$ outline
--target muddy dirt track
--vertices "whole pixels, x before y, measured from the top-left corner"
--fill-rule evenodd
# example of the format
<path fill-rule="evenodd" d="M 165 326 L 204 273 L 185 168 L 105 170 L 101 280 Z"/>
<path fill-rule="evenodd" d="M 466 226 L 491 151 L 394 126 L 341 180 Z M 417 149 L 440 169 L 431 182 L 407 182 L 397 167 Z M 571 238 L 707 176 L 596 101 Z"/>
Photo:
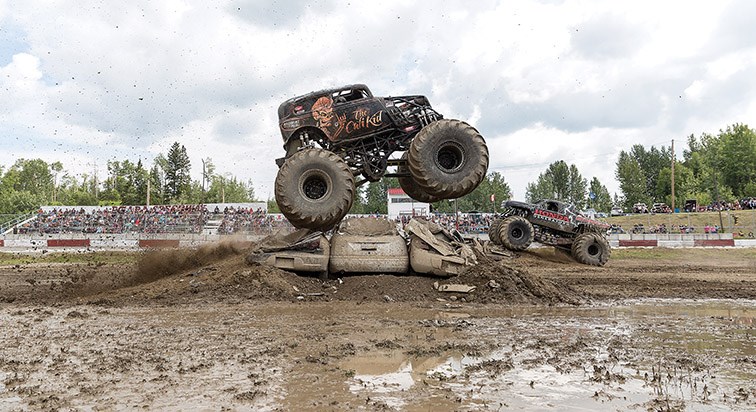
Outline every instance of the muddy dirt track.
<path fill-rule="evenodd" d="M 199 250 L 161 251 L 140 258 L 138 263 L 102 263 L 98 260 L 51 263 L 25 263 L 0 267 L 0 410 L 511 410 L 753 410 L 756 406 L 756 332 L 752 321 L 756 312 L 756 250 L 693 249 L 652 257 L 615 257 L 602 268 L 582 266 L 548 247 L 482 264 L 459 277 L 446 279 L 418 276 L 346 276 L 326 281 L 245 263 L 240 245 L 224 244 Z M 470 294 L 436 292 L 434 282 L 477 286 Z"/>

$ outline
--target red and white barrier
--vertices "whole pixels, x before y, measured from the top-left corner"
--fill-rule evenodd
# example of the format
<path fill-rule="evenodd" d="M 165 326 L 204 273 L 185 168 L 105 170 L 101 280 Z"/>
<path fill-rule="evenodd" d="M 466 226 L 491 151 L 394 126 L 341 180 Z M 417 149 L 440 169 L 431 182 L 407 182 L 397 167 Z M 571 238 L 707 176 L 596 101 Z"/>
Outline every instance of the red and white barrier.
<path fill-rule="evenodd" d="M 66 235 L 31 236 L 27 235 L 10 235 L 0 236 L 0 248 L 7 249 L 45 249 L 66 248 L 71 249 L 114 250 L 156 248 L 179 248 L 197 247 L 205 244 L 217 242 L 229 238 L 228 236 L 214 235 L 184 234 L 136 235 L 138 234 L 92 235 L 70 234 Z M 710 247 L 733 247 L 756 248 L 756 239 L 734 239 L 732 234 L 723 234 L 667 235 L 629 234 L 611 235 L 608 239 L 612 248 L 652 247 L 669 248 Z M 258 235 L 233 237 L 240 240 L 255 241 L 260 240 L 264 236 Z M 486 234 L 478 235 L 486 240 Z"/>

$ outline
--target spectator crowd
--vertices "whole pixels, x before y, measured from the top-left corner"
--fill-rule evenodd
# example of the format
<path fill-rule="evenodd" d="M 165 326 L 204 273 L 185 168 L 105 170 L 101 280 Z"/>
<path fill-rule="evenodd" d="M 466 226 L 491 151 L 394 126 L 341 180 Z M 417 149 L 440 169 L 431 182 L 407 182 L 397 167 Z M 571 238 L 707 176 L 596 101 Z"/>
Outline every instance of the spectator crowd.
<path fill-rule="evenodd" d="M 48 211 L 39 210 L 35 218 L 16 227 L 15 232 L 21 234 L 37 233 L 42 234 L 69 233 L 99 233 L 114 234 L 135 232 L 140 233 L 199 233 L 206 222 L 206 213 L 203 205 L 158 205 L 154 206 L 118 206 L 98 208 L 93 210 L 56 208 Z"/>
<path fill-rule="evenodd" d="M 423 217 L 430 221 L 448 229 L 456 229 L 462 233 L 470 234 L 487 233 L 488 229 L 494 218 L 494 215 L 489 213 L 460 213 L 458 217 L 454 214 L 434 213 Z M 404 226 L 411 220 L 413 216 L 406 215 L 402 215 L 395 219 Z"/>
<path fill-rule="evenodd" d="M 211 215 L 211 219 L 220 220 L 220 224 L 216 230 L 216 234 L 269 234 L 281 228 L 290 228 L 292 227 L 287 220 L 275 215 L 268 215 L 265 210 L 231 206 L 226 208 L 221 212 L 217 206 Z"/>
<path fill-rule="evenodd" d="M 261 209 L 225 207 L 222 211 L 216 207 L 211 213 L 204 204 L 193 205 L 118 206 L 97 208 L 55 208 L 46 211 L 40 209 L 34 219 L 14 227 L 14 234 L 50 234 L 73 233 L 108 234 L 139 233 L 187 233 L 192 234 L 201 233 L 211 219 L 219 219 L 218 233 L 226 234 L 237 233 L 268 233 L 278 227 L 285 227 L 289 223 L 270 215 Z"/>
<path fill-rule="evenodd" d="M 266 235 L 283 228 L 292 228 L 291 224 L 280 214 L 268 214 L 264 209 L 229 205 L 221 209 L 216 205 L 211 211 L 205 204 L 191 205 L 119 206 L 92 208 L 55 208 L 44 210 L 40 209 L 34 218 L 15 227 L 13 232 L 19 234 L 51 234 L 74 233 L 109 234 L 138 233 L 183 233 L 196 234 L 200 233 L 223 234 L 251 234 Z M 489 213 L 434 213 L 423 217 L 448 229 L 457 229 L 460 233 L 473 234 L 486 233 L 496 215 Z M 633 224 L 633 228 L 627 231 L 634 234 L 687 234 L 696 233 L 696 227 L 681 224 L 668 226 L 664 223 L 646 227 L 643 223 Z M 718 233 L 722 230 L 716 225 L 707 225 L 702 227 L 703 233 Z M 406 225 L 413 216 L 403 215 L 395 219 L 398 224 Z M 610 233 L 628 233 L 620 225 L 612 225 Z M 751 198 L 745 206 L 756 207 L 756 199 Z M 385 217 L 385 215 L 370 215 L 374 217 Z M 741 236 L 754 236 L 750 233 Z"/>
<path fill-rule="evenodd" d="M 180 233 L 197 234 L 208 228 L 210 233 L 225 234 L 268 234 L 282 228 L 292 228 L 291 224 L 280 214 L 268 214 L 265 210 L 242 207 L 227 206 L 221 209 L 217 206 L 209 210 L 204 204 L 192 205 L 118 206 L 94 208 L 67 208 L 63 207 L 44 210 L 40 209 L 34 218 L 15 227 L 14 234 L 50 234 L 83 233 L 90 234 L 157 233 Z M 447 228 L 456 228 L 463 233 L 486 233 L 493 218 L 492 214 L 475 213 L 447 214 L 438 213 L 425 216 L 430 220 Z M 408 223 L 412 216 L 402 216 L 396 220 L 403 224 Z M 385 217 L 385 215 L 375 215 L 372 217 Z"/>

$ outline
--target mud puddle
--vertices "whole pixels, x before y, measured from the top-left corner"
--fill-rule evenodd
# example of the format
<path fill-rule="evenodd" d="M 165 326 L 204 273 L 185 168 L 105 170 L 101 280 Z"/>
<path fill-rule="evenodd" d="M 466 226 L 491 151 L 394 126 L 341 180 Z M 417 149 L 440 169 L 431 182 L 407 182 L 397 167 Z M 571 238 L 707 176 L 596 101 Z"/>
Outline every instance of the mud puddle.
<path fill-rule="evenodd" d="M 340 366 L 351 372 L 346 382 L 351 392 L 391 409 L 402 410 L 497 410 L 510 408 L 533 410 L 676 410 L 691 409 L 700 410 L 747 409 L 754 406 L 756 371 L 756 333 L 753 327 L 756 301 L 725 301 L 650 300 L 626 302 L 612 307 L 506 309 L 504 313 L 496 312 L 483 319 L 472 316 L 477 332 L 500 334 L 502 346 L 482 354 L 448 351 L 432 356 L 416 356 L 411 352 L 397 350 L 378 353 L 368 353 L 346 359 Z"/>
<path fill-rule="evenodd" d="M 0 306 L 0 410 L 76 409 L 147 410 L 461 410 L 746 410 L 756 408 L 756 359 L 753 320 L 756 313 L 756 300 L 638 300 L 600 306 L 566 307 L 481 305 L 441 303 L 336 302 L 264 303 L 253 301 L 231 304 L 204 302 L 182 305 L 139 307 L 116 307 L 95 305 Z"/>

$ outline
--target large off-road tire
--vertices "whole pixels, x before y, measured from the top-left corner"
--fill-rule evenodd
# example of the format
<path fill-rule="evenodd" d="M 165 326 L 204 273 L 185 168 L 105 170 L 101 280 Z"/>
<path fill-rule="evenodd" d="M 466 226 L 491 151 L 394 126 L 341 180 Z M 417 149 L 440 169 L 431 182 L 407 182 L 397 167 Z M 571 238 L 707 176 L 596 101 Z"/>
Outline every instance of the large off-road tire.
<path fill-rule="evenodd" d="M 492 243 L 496 245 L 501 245 L 501 239 L 499 236 L 499 230 L 501 225 L 503 221 L 499 218 L 495 218 L 490 225 L 488 230 L 489 238 Z"/>
<path fill-rule="evenodd" d="M 611 252 L 610 246 L 607 240 L 602 235 L 591 233 L 585 233 L 577 236 L 574 241 L 571 248 L 572 255 L 575 260 L 580 263 L 596 266 L 603 266 L 609 259 Z"/>
<path fill-rule="evenodd" d="M 534 229 L 531 223 L 523 217 L 519 216 L 511 216 L 503 220 L 499 228 L 499 237 L 502 244 L 505 248 L 516 251 L 526 250 L 534 240 Z"/>
<path fill-rule="evenodd" d="M 318 230 L 327 230 L 337 223 L 346 215 L 352 204 L 355 190 L 354 176 L 345 161 L 331 151 L 314 148 L 299 151 L 287 159 L 278 171 L 275 183 L 275 196 L 278 207 L 294 227 Z"/>
<path fill-rule="evenodd" d="M 443 119 L 432 123 L 421 130 L 414 138 L 409 149 L 408 162 L 412 177 L 424 191 L 431 195 L 449 199 L 463 196 L 473 191 L 485 177 L 489 162 L 489 153 L 484 139 L 475 128 L 462 121 L 449 119 Z"/>
<path fill-rule="evenodd" d="M 443 199 L 442 197 L 434 196 L 429 194 L 423 190 L 411 176 L 397 178 L 400 186 L 407 195 L 419 202 L 429 203 L 433 203 Z M 409 168 L 406 164 L 398 165 L 397 173 L 401 174 L 410 173 Z M 408 156 L 407 152 L 405 152 L 402 157 L 403 160 L 406 160 Z"/>

